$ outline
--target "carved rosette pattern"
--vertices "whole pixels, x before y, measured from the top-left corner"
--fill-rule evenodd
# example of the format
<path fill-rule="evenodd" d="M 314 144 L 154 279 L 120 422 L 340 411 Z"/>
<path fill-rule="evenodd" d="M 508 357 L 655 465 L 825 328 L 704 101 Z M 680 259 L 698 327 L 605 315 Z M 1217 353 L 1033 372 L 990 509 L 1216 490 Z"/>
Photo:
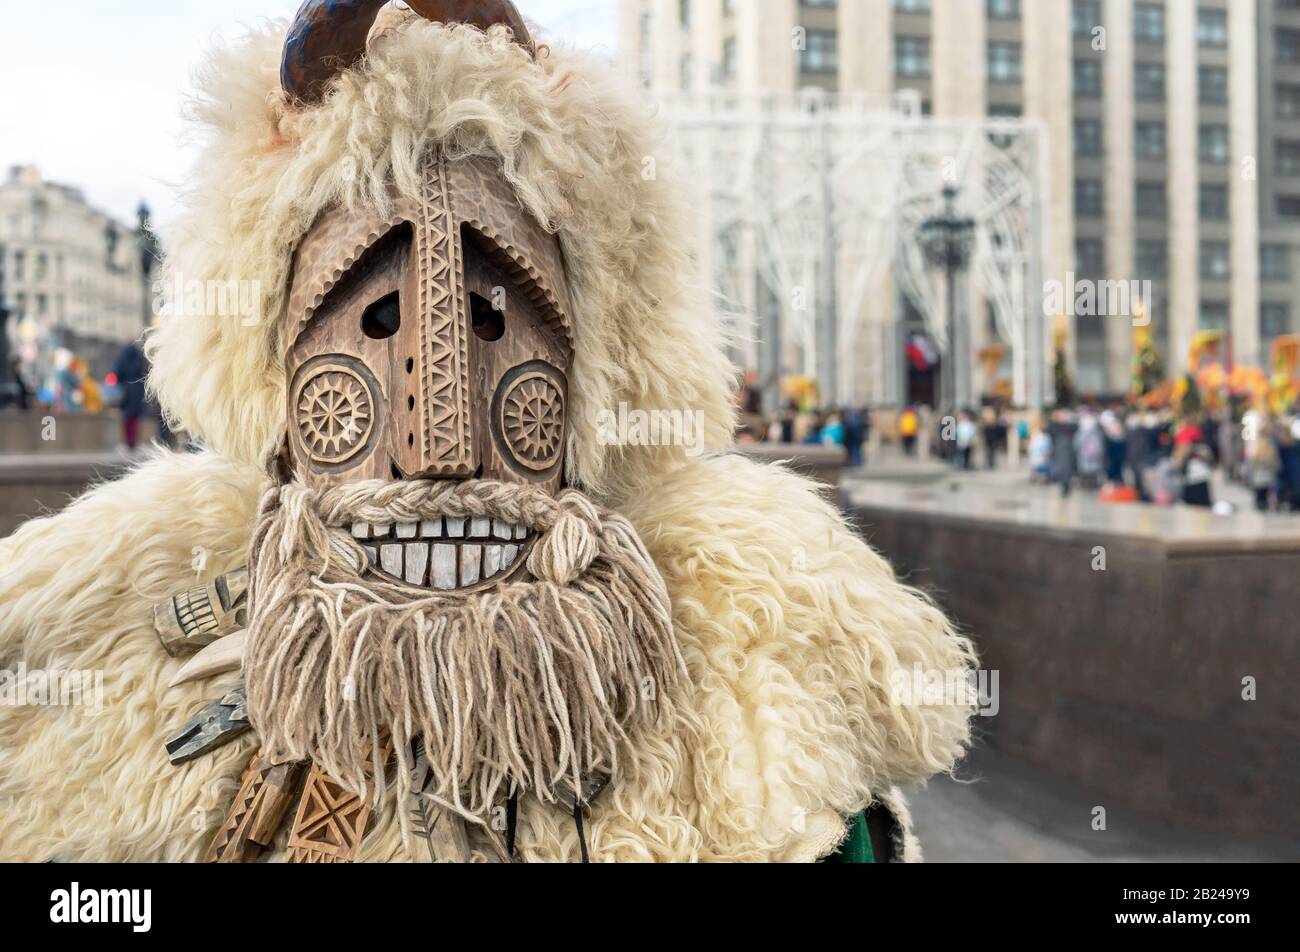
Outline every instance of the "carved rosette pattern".
<path fill-rule="evenodd" d="M 357 453 L 366 442 L 374 425 L 375 413 L 372 396 L 366 384 L 359 375 L 347 368 L 335 366 L 322 369 L 302 383 L 298 398 L 296 420 L 303 443 L 316 461 L 329 464 L 344 462 Z"/>
<path fill-rule="evenodd" d="M 472 458 L 469 398 L 468 345 L 462 318 L 463 302 L 456 291 L 461 271 L 461 246 L 447 191 L 446 160 L 440 152 L 430 158 L 424 182 L 416 249 L 420 270 L 421 313 L 426 316 L 421 325 L 421 348 L 425 358 L 425 427 L 422 435 L 426 457 L 453 465 Z"/>
<path fill-rule="evenodd" d="M 530 469 L 543 472 L 554 464 L 561 445 L 563 432 L 563 395 L 551 379 L 538 371 L 520 378 L 506 393 L 502 399 L 500 429 L 509 449 L 518 462 Z"/>

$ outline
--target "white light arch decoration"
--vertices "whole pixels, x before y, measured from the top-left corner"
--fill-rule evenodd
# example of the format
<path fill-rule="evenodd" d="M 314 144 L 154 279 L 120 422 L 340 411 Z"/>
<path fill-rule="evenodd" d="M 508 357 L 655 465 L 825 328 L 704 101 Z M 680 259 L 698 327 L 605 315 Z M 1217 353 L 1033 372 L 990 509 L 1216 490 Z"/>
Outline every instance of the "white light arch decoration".
<path fill-rule="evenodd" d="M 796 95 L 742 95 L 719 92 L 664 101 L 660 112 L 670 131 L 670 146 L 685 164 L 685 179 L 700 215 L 700 265 L 712 288 L 716 315 L 738 340 L 741 360 L 757 367 L 760 315 L 779 328 L 783 354 L 798 351 L 791 370 L 833 382 L 836 402 L 882 401 L 894 304 L 871 299 L 886 274 L 922 315 L 927 331 L 943 353 L 948 351 L 943 274 L 932 268 L 917 237 L 922 221 L 943 211 L 942 190 L 950 184 L 959 188 L 958 212 L 976 223 L 968 280 L 991 308 L 998 339 L 1010 350 L 1014 400 L 1021 405 L 1041 405 L 1047 384 L 1040 288 L 1046 233 L 1046 142 L 1043 124 L 1016 119 L 936 119 L 922 116 L 915 93 L 887 97 L 833 95 L 812 89 Z M 874 364 L 864 372 L 857 357 L 866 342 Z M 757 299 L 758 287 L 770 293 L 771 306 Z"/>

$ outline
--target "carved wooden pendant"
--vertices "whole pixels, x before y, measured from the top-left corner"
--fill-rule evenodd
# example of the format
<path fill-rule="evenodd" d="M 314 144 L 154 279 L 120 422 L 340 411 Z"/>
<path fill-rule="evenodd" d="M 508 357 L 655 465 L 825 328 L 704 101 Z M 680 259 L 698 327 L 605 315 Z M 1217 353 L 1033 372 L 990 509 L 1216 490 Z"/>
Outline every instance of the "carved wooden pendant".
<path fill-rule="evenodd" d="M 248 569 L 241 567 L 206 584 L 183 592 L 155 606 L 154 611 L 155 626 L 164 649 L 172 656 L 193 653 L 225 636 L 238 631 L 247 625 L 246 606 Z"/>
<path fill-rule="evenodd" d="M 356 860 L 371 812 L 369 803 L 313 764 L 300 798 L 288 844 L 290 863 L 350 863 Z"/>
<path fill-rule="evenodd" d="M 262 851 L 270 847 L 290 805 L 304 766 L 301 762 L 278 761 L 260 749 L 245 771 L 230 815 L 210 845 L 204 861 L 212 863 L 241 863 L 254 861 Z"/>
<path fill-rule="evenodd" d="M 414 860 L 421 863 L 464 863 L 470 860 L 470 848 L 464 820 L 453 812 L 442 807 L 428 795 L 434 784 L 434 778 L 422 741 L 418 740 L 413 744 L 414 762 L 410 799 L 410 816 L 412 831 Z"/>
<path fill-rule="evenodd" d="M 372 810 L 369 801 L 350 791 L 340 782 L 313 763 L 303 787 L 288 843 L 288 861 L 299 863 L 351 863 L 357 858 Z M 386 736 L 382 739 L 383 751 L 381 762 L 388 763 L 392 750 L 392 740 Z M 369 763 L 366 769 L 367 784 L 373 779 Z"/>

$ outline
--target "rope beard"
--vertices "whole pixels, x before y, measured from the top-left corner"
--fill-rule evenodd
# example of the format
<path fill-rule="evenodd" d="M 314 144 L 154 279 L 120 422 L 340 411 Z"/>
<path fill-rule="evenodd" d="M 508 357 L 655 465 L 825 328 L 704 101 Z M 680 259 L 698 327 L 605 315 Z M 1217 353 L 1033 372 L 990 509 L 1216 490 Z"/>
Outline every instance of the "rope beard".
<path fill-rule="evenodd" d="M 250 624 L 245 669 L 250 720 L 267 747 L 297 759 L 309 760 L 377 804 L 385 793 L 384 733 L 394 740 L 399 794 L 410 793 L 412 740 L 421 735 L 435 777 L 434 800 L 475 822 L 483 822 L 496 802 L 517 785 L 552 803 L 561 783 L 581 790 L 580 774 L 616 771 L 619 746 L 632 726 L 671 717 L 670 691 L 685 668 L 673 635 L 669 598 L 662 578 L 628 520 L 570 489 L 555 497 L 523 484 L 480 482 L 367 482 L 322 491 L 294 483 L 268 490 L 261 503 L 250 555 Z M 444 515 L 494 518 L 525 525 L 538 536 L 525 561 L 530 580 L 506 582 L 479 592 L 428 592 L 407 587 L 369 570 L 365 552 L 345 528 L 352 523 L 412 522 Z"/>

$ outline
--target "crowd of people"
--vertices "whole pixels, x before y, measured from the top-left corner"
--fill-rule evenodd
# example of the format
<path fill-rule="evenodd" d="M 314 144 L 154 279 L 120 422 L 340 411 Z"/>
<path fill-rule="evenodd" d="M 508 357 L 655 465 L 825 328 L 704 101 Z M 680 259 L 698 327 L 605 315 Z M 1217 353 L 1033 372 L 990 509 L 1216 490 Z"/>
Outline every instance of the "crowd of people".
<path fill-rule="evenodd" d="M 796 400 L 789 401 L 779 413 L 766 415 L 761 413 L 756 400 L 747 402 L 743 410 L 738 437 L 739 442 L 766 442 L 803 445 L 818 445 L 844 448 L 848 466 L 857 467 L 865 464 L 865 448 L 871 432 L 871 415 L 866 408 L 857 407 L 822 409 L 803 408 Z"/>
<path fill-rule="evenodd" d="M 1055 408 L 1036 417 L 989 406 L 944 415 L 916 405 L 888 412 L 880 442 L 895 443 L 912 458 L 924 451 L 961 469 L 996 468 L 1007 456 L 1027 460 L 1030 480 L 1055 486 L 1066 496 L 1077 489 L 1096 492 L 1103 501 L 1215 507 L 1215 471 L 1250 490 L 1256 510 L 1300 512 L 1300 406 L 1278 415 L 1264 409 L 1228 409 L 1179 412 L 1117 403 Z M 755 400 L 747 400 L 742 413 L 741 441 L 843 447 L 849 467 L 864 466 L 873 426 L 873 413 L 864 407 L 813 409 L 791 400 L 777 413 L 762 415 Z"/>
<path fill-rule="evenodd" d="M 0 376 L 4 383 L 0 390 L 0 410 L 11 407 L 20 412 L 34 411 L 41 414 L 97 416 L 115 410 L 120 420 L 121 449 L 133 453 L 145 443 L 143 424 L 151 420 L 157 429 L 157 438 L 162 444 L 175 447 L 176 442 L 156 404 L 147 394 L 148 362 L 139 341 L 129 341 L 120 348 L 109 371 L 101 379 L 92 372 L 89 362 L 78 354 L 63 348 L 56 349 L 43 365 L 24 366 L 16 359 L 9 361 L 8 373 Z"/>
<path fill-rule="evenodd" d="M 1103 499 L 1114 501 L 1138 500 L 1166 505 L 1179 501 L 1190 506 L 1211 508 L 1215 505 L 1213 476 L 1216 470 L 1251 490 L 1258 511 L 1300 511 L 1300 416 L 1293 412 L 1276 416 L 1264 410 L 1247 410 L 1238 421 L 1226 411 L 1177 414 L 1170 410 L 1142 410 L 1117 405 L 1101 408 L 1090 406 L 1055 410 L 1032 429 L 1027 449 L 1032 479 L 1057 484 L 1066 495 L 1077 485 L 1099 491 Z"/>

